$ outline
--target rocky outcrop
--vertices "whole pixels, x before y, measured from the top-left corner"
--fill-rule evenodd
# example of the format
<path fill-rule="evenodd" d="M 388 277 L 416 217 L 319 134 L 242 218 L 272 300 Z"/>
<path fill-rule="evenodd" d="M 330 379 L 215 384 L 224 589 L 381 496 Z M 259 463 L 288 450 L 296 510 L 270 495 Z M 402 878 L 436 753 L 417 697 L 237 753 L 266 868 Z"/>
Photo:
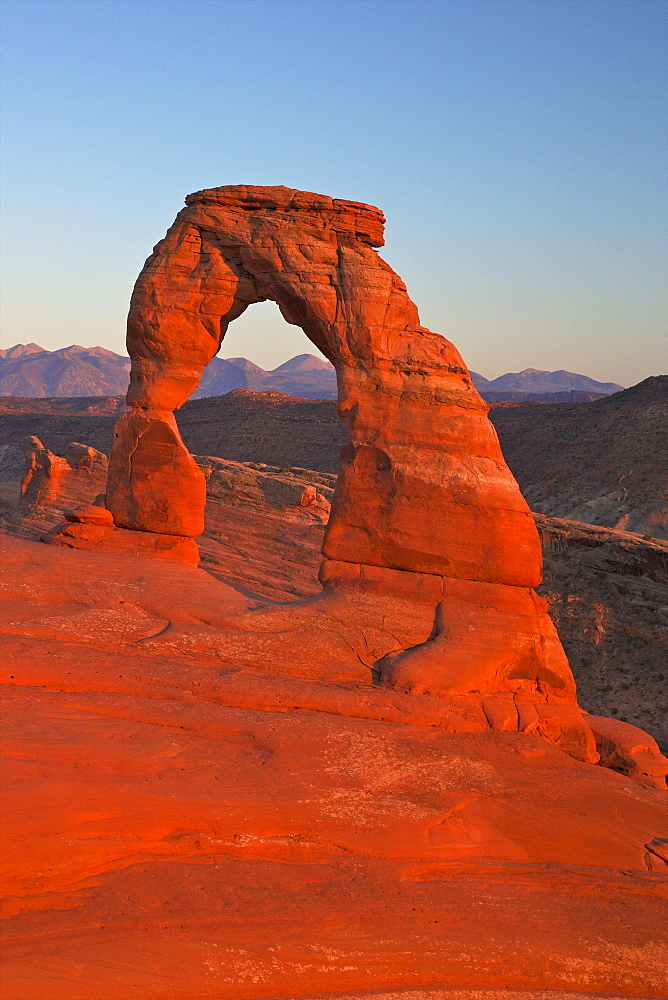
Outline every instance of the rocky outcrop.
<path fill-rule="evenodd" d="M 548 607 L 576 678 L 580 705 L 595 715 L 614 716 L 650 731 L 668 751 L 668 704 L 666 700 L 665 665 L 668 660 L 668 543 L 628 533 L 534 514 L 543 546 L 545 578 L 538 590 Z M 277 601 L 310 598 L 322 591 L 318 578 L 323 537 L 336 476 L 305 469 L 228 461 L 212 456 L 194 456 L 206 479 L 205 532 L 196 540 L 203 568 L 254 595 Z M 85 549 L 93 544 L 111 551 L 112 533 L 74 526 L 79 519 L 63 497 L 54 496 L 52 506 L 26 509 L 17 517 L 17 498 L 12 501 L 13 518 L 0 520 L 0 528 L 37 539 L 58 537 L 58 544 Z M 113 542 L 116 551 L 140 551 L 162 558 L 198 559 L 186 538 L 114 529 Z M 96 503 L 99 482 L 79 477 L 77 491 L 67 493 L 73 507 Z M 23 479 L 25 459 L 17 448 L 0 467 L 0 475 Z M 0 477 L 0 490 L 13 484 Z"/>
<path fill-rule="evenodd" d="M 304 614 L 319 623 L 352 594 L 368 591 L 366 625 L 374 631 L 385 618 L 384 600 L 399 595 L 419 608 L 419 642 L 386 638 L 356 651 L 382 684 L 408 691 L 477 698 L 501 691 L 546 703 L 576 706 L 572 674 L 544 607 L 530 592 L 541 579 L 540 546 L 532 517 L 505 463 L 486 409 L 457 350 L 447 341 L 423 327 L 403 283 L 375 251 L 383 242 L 383 216 L 373 207 L 284 188 L 223 187 L 195 193 L 143 269 L 131 298 L 127 342 L 132 364 L 128 403 L 134 409 L 118 423 L 111 459 L 106 502 L 120 528 L 195 537 L 203 531 L 204 480 L 181 441 L 172 414 L 194 391 L 205 367 L 219 349 L 228 324 L 254 302 L 273 298 L 288 321 L 299 325 L 337 369 L 339 410 L 347 432 L 323 548 L 323 596 Z M 579 723 L 581 745 L 593 742 Z M 274 613 L 265 608 L 258 619 L 268 623 Z"/>
<path fill-rule="evenodd" d="M 603 766 L 611 768 L 624 774 L 640 778 L 647 782 L 655 783 L 658 788 L 665 788 L 668 771 L 668 761 L 660 752 L 657 742 L 645 732 L 620 720 L 603 717 L 588 716 L 588 724 L 594 733 Z"/>
<path fill-rule="evenodd" d="M 534 514 L 544 551 L 556 554 L 569 550 L 589 550 L 589 565 L 603 571 L 624 576 L 646 577 L 664 585 L 668 584 L 668 542 L 651 536 L 642 536 L 636 533 L 596 526 L 568 519 L 549 517 L 542 514 Z"/>
<path fill-rule="evenodd" d="M 202 566 L 225 580 L 239 585 L 250 592 L 276 600 L 311 597 L 321 590 L 317 577 L 325 528 L 328 520 L 335 481 L 334 476 L 297 468 L 279 468 L 260 463 L 237 463 L 213 457 L 195 457 L 196 461 L 206 478 L 205 532 L 198 539 Z"/>
<path fill-rule="evenodd" d="M 190 537 L 196 537 L 204 531 L 205 479 L 183 443 L 172 414 L 145 413 L 141 408 L 135 408 L 132 412 L 121 417 L 116 426 L 107 491 L 107 504 L 118 527 Z"/>
<path fill-rule="evenodd" d="M 51 544 L 72 549 L 91 550 L 101 552 L 132 555 L 179 562 L 196 566 L 199 562 L 199 553 L 196 543 L 191 537 L 151 532 L 134 533 L 116 526 L 105 521 L 103 515 L 108 512 L 106 508 L 87 506 L 67 513 L 67 524 L 59 525 L 42 537 L 42 540 Z"/>
<path fill-rule="evenodd" d="M 25 473 L 25 457 L 23 449 L 12 443 L 0 444 L 0 520 L 17 507 L 21 494 L 21 486 Z"/>
<path fill-rule="evenodd" d="M 0 529 L 26 538 L 36 538 L 64 547 L 102 551 L 141 553 L 162 559 L 174 559 L 195 565 L 200 561 L 196 544 L 190 536 L 181 537 L 152 532 L 136 533 L 115 527 L 111 513 L 104 505 L 108 463 L 107 456 L 91 447 L 72 441 L 59 456 L 45 448 L 37 437 L 29 437 L 24 460 L 25 467 L 20 487 L 10 503 L 10 492 L 6 494 L 5 506 L 0 517 Z"/>
<path fill-rule="evenodd" d="M 211 456 L 194 458 L 206 481 L 205 530 L 196 544 L 191 537 L 149 532 L 136 533 L 115 526 L 111 512 L 105 507 L 106 457 L 92 449 L 87 450 L 96 456 L 93 473 L 85 467 L 71 468 L 66 458 L 47 451 L 31 437 L 26 456 L 11 445 L 0 451 L 0 497 L 5 498 L 0 518 L 0 530 L 72 548 L 141 553 L 196 564 L 200 561 L 207 570 L 260 596 L 276 600 L 309 597 L 321 591 L 317 578 L 324 532 L 328 520 L 336 476 L 305 469 L 229 461 Z M 65 470 L 64 476 L 34 468 L 38 463 Z M 21 499 L 20 484 L 30 474 L 32 487 Z M 72 444 L 64 451 L 70 456 L 79 454 L 80 445 Z"/>
<path fill-rule="evenodd" d="M 108 463 L 107 455 L 89 446 L 72 441 L 59 456 L 45 448 L 37 437 L 32 436 L 27 439 L 23 473 L 13 502 L 7 502 L 3 515 L 3 528 L 28 537 L 39 535 L 64 519 L 65 512 L 89 502 L 106 490 Z M 8 462 L 8 484 L 12 486 L 18 471 L 13 462 Z"/>
<path fill-rule="evenodd" d="M 543 545 L 544 579 L 538 593 L 546 600 L 577 681 L 580 704 L 597 716 L 615 716 L 649 730 L 668 751 L 668 686 L 666 682 L 666 664 L 668 660 L 668 542 L 631 533 L 535 514 Z"/>

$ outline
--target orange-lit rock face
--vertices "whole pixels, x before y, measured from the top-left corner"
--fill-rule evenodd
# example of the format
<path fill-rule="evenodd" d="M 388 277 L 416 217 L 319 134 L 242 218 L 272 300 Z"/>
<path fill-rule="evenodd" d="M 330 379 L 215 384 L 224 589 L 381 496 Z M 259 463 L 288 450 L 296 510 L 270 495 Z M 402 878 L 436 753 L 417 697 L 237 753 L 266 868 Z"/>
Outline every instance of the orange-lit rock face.
<path fill-rule="evenodd" d="M 503 457 L 485 405 L 472 384 L 466 367 L 452 343 L 420 326 L 418 312 L 401 280 L 375 251 L 383 242 L 383 215 L 374 207 L 285 188 L 223 187 L 192 194 L 139 276 L 131 301 L 127 342 L 133 365 L 127 399 L 134 411 L 119 420 L 111 460 L 106 502 L 119 528 L 194 537 L 203 531 L 204 481 L 180 439 L 172 414 L 196 388 L 205 366 L 218 351 L 229 324 L 251 304 L 268 298 L 276 302 L 287 322 L 299 325 L 337 368 L 340 413 L 348 432 L 323 550 L 327 562 L 350 567 L 378 567 L 409 578 L 401 587 L 421 589 L 414 577 L 429 575 L 434 596 L 426 615 L 434 624 L 431 639 L 415 648 L 402 648 L 378 665 L 380 681 L 413 692 L 427 691 L 456 695 L 525 689 L 574 705 L 574 685 L 568 664 L 547 616 L 527 591 L 541 581 L 541 548 L 532 518 Z"/>
<path fill-rule="evenodd" d="M 255 301 L 275 300 L 287 322 L 297 324 L 338 369 L 340 412 L 350 434 L 341 459 L 341 474 L 324 551 L 328 558 L 467 579 L 532 587 L 540 581 L 540 549 L 529 511 L 504 461 L 484 403 L 473 386 L 461 356 L 447 340 L 421 327 L 417 310 L 401 280 L 373 249 L 383 244 L 383 216 L 376 208 L 285 188 L 222 187 L 188 196 L 187 205 L 145 266 L 133 292 L 128 325 L 128 347 L 133 363 L 128 402 L 158 419 L 183 404 L 196 387 L 206 364 L 217 354 L 229 323 Z M 114 450 L 108 502 L 118 525 L 166 532 L 165 516 L 148 510 L 154 503 L 128 487 L 127 456 L 132 455 L 133 475 L 141 477 L 147 460 L 131 452 L 139 431 L 127 438 L 127 418 Z M 177 504 L 190 487 L 190 472 L 174 470 L 168 493 L 160 483 L 161 502 Z M 201 533 L 201 521 L 186 529 L 188 519 L 173 510 L 174 534 Z"/>
<path fill-rule="evenodd" d="M 107 505 L 113 514 L 115 523 L 120 527 L 152 532 L 194 537 L 204 531 L 204 508 L 206 500 L 206 486 L 203 474 L 183 444 L 172 412 L 146 412 L 138 408 L 120 417 L 114 432 L 113 470 L 109 478 Z"/>

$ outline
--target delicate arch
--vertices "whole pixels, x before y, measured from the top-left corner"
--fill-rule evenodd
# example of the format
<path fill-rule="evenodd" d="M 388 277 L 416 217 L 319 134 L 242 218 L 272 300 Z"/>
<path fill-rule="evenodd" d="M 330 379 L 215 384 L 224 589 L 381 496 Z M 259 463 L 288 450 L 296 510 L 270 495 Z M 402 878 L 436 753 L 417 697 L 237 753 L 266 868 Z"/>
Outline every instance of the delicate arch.
<path fill-rule="evenodd" d="M 403 283 L 373 248 L 383 245 L 383 215 L 377 208 L 282 187 L 262 188 L 240 186 L 215 188 L 190 195 L 169 231 L 150 256 L 135 286 L 130 307 L 127 343 L 133 366 L 127 400 L 134 412 L 120 421 L 112 454 L 107 502 L 119 526 L 193 536 L 203 531 L 204 492 L 199 471 L 181 443 L 172 414 L 195 390 L 205 366 L 216 355 L 229 323 L 252 303 L 272 298 L 288 322 L 298 325 L 336 367 L 340 413 L 349 433 L 342 451 L 338 484 L 323 551 L 330 560 L 525 587 L 540 582 L 540 546 L 531 515 L 503 458 L 484 403 L 473 386 L 460 355 L 450 342 L 420 326 L 418 312 Z"/>

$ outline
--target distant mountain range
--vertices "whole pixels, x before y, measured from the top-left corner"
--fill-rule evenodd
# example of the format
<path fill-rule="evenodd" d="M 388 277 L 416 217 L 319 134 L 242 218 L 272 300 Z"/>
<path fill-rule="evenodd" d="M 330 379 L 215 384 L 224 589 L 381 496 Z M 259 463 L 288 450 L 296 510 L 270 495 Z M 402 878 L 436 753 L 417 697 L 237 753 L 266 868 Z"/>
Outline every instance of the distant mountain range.
<path fill-rule="evenodd" d="M 35 343 L 0 350 L 0 396 L 35 398 L 124 395 L 129 381 L 130 359 L 100 347 L 86 348 L 75 345 L 52 352 L 45 350 Z M 335 399 L 337 395 L 335 370 L 330 363 L 311 354 L 303 354 L 293 358 L 271 371 L 267 371 L 245 358 L 214 358 L 206 368 L 193 399 L 222 395 L 239 388 L 260 392 L 272 391 L 309 398 Z"/>
<path fill-rule="evenodd" d="M 32 343 L 0 350 L 0 396 L 35 398 L 108 396 L 126 394 L 131 360 L 101 347 L 85 348 L 75 345 L 51 352 Z M 301 354 L 269 372 L 245 358 L 214 358 L 206 368 L 199 386 L 193 394 L 194 399 L 223 395 L 235 389 L 243 388 L 256 392 L 272 391 L 312 399 L 337 399 L 336 373 L 330 363 L 311 354 Z M 603 383 L 582 375 L 561 370 L 554 372 L 527 369 L 518 373 L 509 373 L 492 380 L 471 371 L 472 381 L 483 397 L 491 401 L 505 400 L 582 401 L 617 392 L 624 387 L 615 383 Z"/>
<path fill-rule="evenodd" d="M 35 343 L 19 345 L 0 352 L 0 395 L 34 397 L 114 395 L 127 392 L 130 364 L 129 358 L 120 356 L 101 347 L 85 348 L 75 345 L 52 352 L 46 351 Z"/>
<path fill-rule="evenodd" d="M 603 383 L 582 375 L 562 370 L 551 372 L 527 368 L 521 372 L 505 374 L 490 381 L 477 373 L 471 372 L 472 381 L 480 393 L 487 399 L 509 399 L 508 393 L 518 394 L 542 395 L 578 391 L 602 395 L 608 395 L 623 390 L 623 386 L 611 382 Z"/>
<path fill-rule="evenodd" d="M 337 387 L 335 369 L 330 363 L 310 354 L 302 354 L 293 358 L 271 371 L 266 371 L 246 358 L 213 359 L 206 368 L 200 383 L 192 398 L 196 399 L 221 395 L 238 388 L 242 388 L 257 392 L 271 391 L 313 399 L 337 399 Z"/>

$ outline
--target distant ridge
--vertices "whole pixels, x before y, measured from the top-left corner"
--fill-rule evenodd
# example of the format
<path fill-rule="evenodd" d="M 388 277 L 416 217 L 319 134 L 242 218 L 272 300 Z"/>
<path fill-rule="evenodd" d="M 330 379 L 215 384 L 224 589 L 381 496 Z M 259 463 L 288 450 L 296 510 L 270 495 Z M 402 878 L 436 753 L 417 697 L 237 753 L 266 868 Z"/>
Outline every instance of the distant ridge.
<path fill-rule="evenodd" d="M 259 373 L 263 375 L 267 375 L 267 372 L 259 366 L 246 358 L 240 357 L 236 357 L 234 358 L 229 358 L 225 359 L 228 363 L 232 364 L 248 373 Z"/>
<path fill-rule="evenodd" d="M 114 396 L 126 393 L 129 381 L 130 359 L 101 347 L 86 348 L 75 344 L 52 352 L 32 343 L 25 345 L 17 345 L 0 351 L 0 396 L 27 398 Z M 194 399 L 223 395 L 240 388 L 257 392 L 274 391 L 305 398 L 335 399 L 337 395 L 336 373 L 329 362 L 310 354 L 303 354 L 290 359 L 273 371 L 267 371 L 244 357 L 225 359 L 216 356 L 205 369 L 199 386 L 193 394 Z"/>
<path fill-rule="evenodd" d="M 627 389 L 583 405 L 502 404 L 492 407 L 490 415 L 499 435 L 505 457 L 532 510 L 544 514 L 668 539 L 668 439 L 665 430 L 668 425 L 668 376 L 652 376 Z"/>
<path fill-rule="evenodd" d="M 329 362 L 310 354 L 302 354 L 291 359 L 271 371 L 267 371 L 245 358 L 239 357 L 225 359 L 215 358 L 208 365 L 192 398 L 197 399 L 221 395 L 240 388 L 258 392 L 272 391 L 309 399 L 337 399 L 336 375 L 333 367 Z"/>
<path fill-rule="evenodd" d="M 0 395 L 27 398 L 39 398 L 117 395 L 126 393 L 131 360 L 102 347 L 87 348 L 74 345 L 51 352 L 34 343 L 0 349 Z M 245 389 L 256 392 L 272 391 L 309 399 L 337 399 L 336 374 L 332 363 L 312 354 L 299 354 L 269 372 L 244 357 L 227 358 L 215 357 L 205 369 L 199 386 L 193 394 L 194 399 L 223 395 L 236 389 Z M 528 368 L 521 372 L 506 374 L 490 380 L 475 372 L 471 372 L 472 381 L 483 397 L 490 401 L 582 402 L 592 400 L 621 390 L 623 386 L 610 382 L 599 382 L 587 376 L 562 370 L 551 372 Z"/>
<path fill-rule="evenodd" d="M 586 376 L 562 370 L 551 372 L 528 368 L 521 372 L 515 373 L 507 373 L 492 380 L 487 380 L 476 374 L 473 380 L 477 388 L 484 393 L 493 392 L 500 398 L 499 392 L 520 392 L 536 394 L 548 394 L 568 392 L 574 390 L 591 392 L 601 395 L 606 395 L 622 390 L 624 386 L 610 382 L 603 383 Z M 483 383 L 478 386 L 476 379 Z"/>
<path fill-rule="evenodd" d="M 75 344 L 50 353 L 35 344 L 16 346 L 2 352 L 0 360 L 0 396 L 36 397 L 114 395 L 126 392 L 129 378 L 130 364 L 129 358 L 120 356 L 102 347 L 85 348 Z"/>

